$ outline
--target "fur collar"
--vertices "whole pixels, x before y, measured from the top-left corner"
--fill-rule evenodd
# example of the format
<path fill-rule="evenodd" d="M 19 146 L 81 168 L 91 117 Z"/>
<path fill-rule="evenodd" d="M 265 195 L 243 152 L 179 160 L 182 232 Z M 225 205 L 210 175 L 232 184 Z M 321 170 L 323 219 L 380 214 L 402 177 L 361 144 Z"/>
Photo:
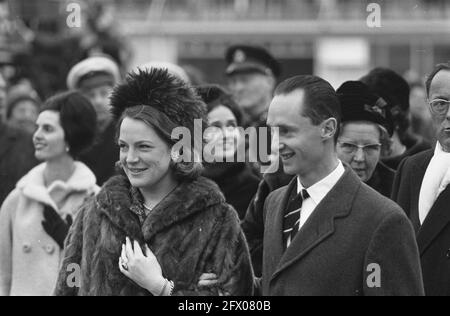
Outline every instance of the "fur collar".
<path fill-rule="evenodd" d="M 225 199 L 216 184 L 205 178 L 201 177 L 196 180 L 182 183 L 166 198 L 161 203 L 155 207 L 146 219 L 141 228 L 137 216 L 130 209 L 132 203 L 130 182 L 125 176 L 121 175 L 112 178 L 106 183 L 96 198 L 98 208 L 112 221 L 115 226 L 125 232 L 127 236 L 137 240 L 142 240 L 142 235 L 146 241 L 150 240 L 154 235 L 168 227 L 198 213 L 203 212 L 210 207 L 220 204 L 225 203 Z"/>
<path fill-rule="evenodd" d="M 51 206 L 57 211 L 59 208 L 51 196 L 58 196 L 58 199 L 63 200 L 71 194 L 75 192 L 85 192 L 88 194 L 97 193 L 99 189 L 96 184 L 96 177 L 87 166 L 80 162 L 75 162 L 75 171 L 67 182 L 59 181 L 55 181 L 47 188 L 44 183 L 44 171 L 47 163 L 44 163 L 39 165 L 32 170 L 18 182 L 17 187 L 27 198 Z"/>

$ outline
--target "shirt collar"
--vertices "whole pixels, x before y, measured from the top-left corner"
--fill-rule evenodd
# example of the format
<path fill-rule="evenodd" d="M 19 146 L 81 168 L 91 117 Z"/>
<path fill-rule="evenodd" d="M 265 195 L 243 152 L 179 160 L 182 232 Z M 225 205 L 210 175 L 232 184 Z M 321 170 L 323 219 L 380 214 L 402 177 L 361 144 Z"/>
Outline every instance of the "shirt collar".
<path fill-rule="evenodd" d="M 335 170 L 326 177 L 307 189 L 306 189 L 310 197 L 317 206 L 337 183 L 342 176 L 345 172 L 345 169 L 340 159 L 338 165 Z M 298 193 L 305 189 L 301 183 L 300 177 L 297 177 L 297 189 Z"/>
<path fill-rule="evenodd" d="M 439 155 L 446 155 L 444 154 L 450 155 L 450 153 L 445 152 L 442 147 L 440 143 L 441 142 L 437 142 L 437 143 L 434 155 L 436 156 Z"/>

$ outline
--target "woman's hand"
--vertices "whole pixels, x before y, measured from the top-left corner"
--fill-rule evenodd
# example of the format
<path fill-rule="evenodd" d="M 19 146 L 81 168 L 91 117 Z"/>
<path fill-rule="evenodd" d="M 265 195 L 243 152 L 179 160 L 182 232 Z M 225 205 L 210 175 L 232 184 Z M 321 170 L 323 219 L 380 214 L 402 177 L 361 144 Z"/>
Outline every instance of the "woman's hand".
<path fill-rule="evenodd" d="M 146 289 L 154 295 L 159 296 L 162 292 L 167 281 L 163 276 L 161 267 L 158 262 L 157 259 L 147 245 L 145 247 L 145 256 L 143 253 L 141 248 L 138 243 L 139 242 L 134 241 L 134 250 L 131 242 L 127 236 L 126 240 L 126 244 L 122 245 L 122 251 L 121 256 L 119 259 L 119 268 L 122 273 L 141 287 Z"/>

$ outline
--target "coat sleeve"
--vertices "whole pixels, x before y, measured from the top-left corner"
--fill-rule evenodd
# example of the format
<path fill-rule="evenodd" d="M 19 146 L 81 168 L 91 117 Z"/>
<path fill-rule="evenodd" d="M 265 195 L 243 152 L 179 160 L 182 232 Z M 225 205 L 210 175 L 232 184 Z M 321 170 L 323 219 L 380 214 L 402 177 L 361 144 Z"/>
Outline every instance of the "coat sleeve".
<path fill-rule="evenodd" d="M 19 198 L 19 195 L 17 191 L 13 191 L 7 198 L 0 209 L 0 296 L 9 296 L 11 287 L 12 273 L 12 260 L 13 234 L 12 227 L 13 215 L 16 211 Z"/>
<path fill-rule="evenodd" d="M 255 198 L 251 201 L 245 217 L 242 223 L 242 228 L 247 239 L 254 270 L 256 276 L 262 276 L 263 245 L 264 233 L 264 226 L 263 211 L 265 200 L 270 193 L 270 189 L 264 179 L 259 184 Z"/>
<path fill-rule="evenodd" d="M 218 220 L 213 236 L 211 236 L 211 243 L 210 247 L 215 250 L 209 256 L 208 263 L 206 268 L 208 272 L 216 274 L 218 278 L 218 285 L 207 288 L 200 288 L 196 284 L 188 291 L 176 291 L 176 285 L 174 295 L 181 296 L 199 295 L 222 296 L 253 296 L 254 279 L 250 256 L 246 239 L 240 227 L 237 212 L 230 206 L 225 204 L 219 207 L 225 208 L 222 219 Z"/>
<path fill-rule="evenodd" d="M 80 209 L 70 229 L 65 241 L 63 260 L 62 261 L 56 286 L 54 293 L 55 296 L 77 296 L 82 281 L 81 278 L 81 267 L 83 243 L 83 226 L 87 210 L 93 202 L 90 200 L 85 203 Z"/>
<path fill-rule="evenodd" d="M 418 248 L 413 228 L 406 216 L 401 211 L 397 210 L 389 214 L 381 221 L 373 235 L 365 257 L 363 286 L 364 294 L 368 296 L 424 296 L 424 288 Z"/>

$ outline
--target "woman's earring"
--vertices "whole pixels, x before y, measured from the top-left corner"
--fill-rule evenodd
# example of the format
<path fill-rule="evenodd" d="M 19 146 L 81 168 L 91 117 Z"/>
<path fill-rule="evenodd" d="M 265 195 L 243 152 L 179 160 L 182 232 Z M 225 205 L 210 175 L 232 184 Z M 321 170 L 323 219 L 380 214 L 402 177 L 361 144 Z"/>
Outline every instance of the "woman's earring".
<path fill-rule="evenodd" d="M 67 145 L 65 149 L 67 153 L 71 151 L 70 150 L 69 146 L 68 147 Z"/>
<path fill-rule="evenodd" d="M 180 158 L 180 153 L 175 151 L 172 151 L 171 154 L 171 158 L 173 162 L 178 162 L 178 161 Z"/>

